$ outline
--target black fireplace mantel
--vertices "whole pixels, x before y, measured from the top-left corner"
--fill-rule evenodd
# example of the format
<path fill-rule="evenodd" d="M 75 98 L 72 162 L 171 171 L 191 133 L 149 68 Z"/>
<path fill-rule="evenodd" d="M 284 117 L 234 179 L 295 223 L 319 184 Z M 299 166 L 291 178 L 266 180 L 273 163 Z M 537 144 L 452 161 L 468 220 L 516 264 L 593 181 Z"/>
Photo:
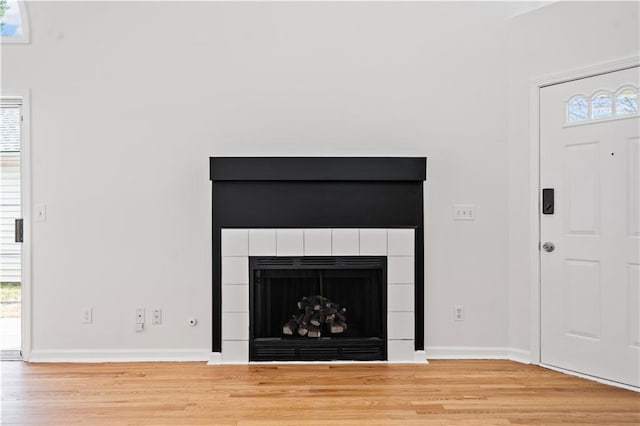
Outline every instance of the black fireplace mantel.
<path fill-rule="evenodd" d="M 417 157 L 210 157 L 210 180 L 215 181 L 419 181 L 426 181 L 426 159 Z"/>
<path fill-rule="evenodd" d="M 212 182 L 213 319 L 212 324 L 212 352 L 221 352 L 221 322 L 222 316 L 221 295 L 221 228 L 415 228 L 415 350 L 424 350 L 424 244 L 423 183 L 426 179 L 426 158 L 422 157 L 210 157 L 210 178 Z"/>

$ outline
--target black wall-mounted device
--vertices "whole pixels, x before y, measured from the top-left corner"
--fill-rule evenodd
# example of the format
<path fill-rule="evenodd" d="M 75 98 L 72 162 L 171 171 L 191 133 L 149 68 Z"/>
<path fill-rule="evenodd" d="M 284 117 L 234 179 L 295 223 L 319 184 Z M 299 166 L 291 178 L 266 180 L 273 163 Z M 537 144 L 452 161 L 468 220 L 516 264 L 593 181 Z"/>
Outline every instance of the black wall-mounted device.
<path fill-rule="evenodd" d="M 542 213 L 546 215 L 554 214 L 554 188 L 546 188 L 542 190 Z"/>

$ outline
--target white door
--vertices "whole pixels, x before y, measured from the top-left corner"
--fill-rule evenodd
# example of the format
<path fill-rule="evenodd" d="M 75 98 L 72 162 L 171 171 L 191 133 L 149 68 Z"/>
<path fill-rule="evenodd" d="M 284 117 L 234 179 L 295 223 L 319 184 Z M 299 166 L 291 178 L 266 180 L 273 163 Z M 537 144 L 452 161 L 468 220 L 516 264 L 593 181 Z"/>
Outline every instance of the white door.
<path fill-rule="evenodd" d="M 549 243 L 541 249 L 541 359 L 544 364 L 634 386 L 640 386 L 640 252 L 640 178 L 639 171 L 640 157 L 638 105 L 637 100 L 639 73 L 638 67 L 541 88 L 540 128 L 541 243 Z M 554 207 L 542 194 L 544 189 L 554 189 Z"/>

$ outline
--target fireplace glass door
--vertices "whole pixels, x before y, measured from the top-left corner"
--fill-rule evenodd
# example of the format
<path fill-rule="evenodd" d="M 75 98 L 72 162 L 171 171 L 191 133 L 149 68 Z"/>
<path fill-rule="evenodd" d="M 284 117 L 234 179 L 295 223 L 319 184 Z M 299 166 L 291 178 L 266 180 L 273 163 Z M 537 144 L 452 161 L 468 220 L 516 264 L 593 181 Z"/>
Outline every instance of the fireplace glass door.
<path fill-rule="evenodd" d="M 341 257 L 250 257 L 250 361 L 304 360 L 313 361 L 336 360 L 386 360 L 386 257 L 345 256 Z"/>

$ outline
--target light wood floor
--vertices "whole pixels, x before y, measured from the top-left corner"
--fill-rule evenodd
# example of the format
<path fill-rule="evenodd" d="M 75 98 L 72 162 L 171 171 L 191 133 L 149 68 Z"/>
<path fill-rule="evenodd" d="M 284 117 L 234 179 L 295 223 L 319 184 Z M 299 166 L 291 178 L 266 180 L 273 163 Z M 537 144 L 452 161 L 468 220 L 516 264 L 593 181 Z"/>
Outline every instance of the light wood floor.
<path fill-rule="evenodd" d="M 0 416 L 3 424 L 35 424 L 64 425 L 81 423 L 93 425 L 112 424 L 257 424 L 287 425 L 291 424 L 444 425 L 543 425 L 591 424 L 595 425 L 640 424 L 640 394 L 600 384 L 537 367 L 506 361 L 433 361 L 427 365 L 394 366 L 381 364 L 351 365 L 207 366 L 202 363 L 33 364 L 14 362 L 0 362 L 2 403 Z"/>

